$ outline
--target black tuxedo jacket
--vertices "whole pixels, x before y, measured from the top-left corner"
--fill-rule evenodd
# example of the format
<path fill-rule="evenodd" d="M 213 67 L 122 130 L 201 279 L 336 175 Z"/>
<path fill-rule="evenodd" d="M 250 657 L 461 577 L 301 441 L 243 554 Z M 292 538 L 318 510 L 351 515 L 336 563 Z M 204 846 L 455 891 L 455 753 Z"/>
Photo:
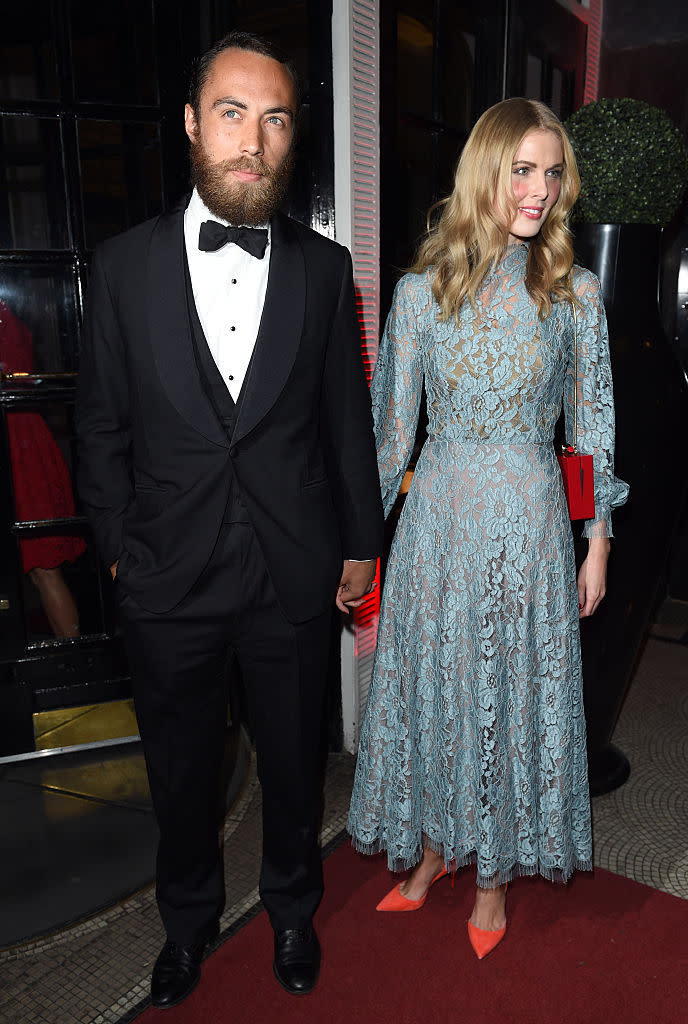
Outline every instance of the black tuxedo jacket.
<path fill-rule="evenodd" d="M 176 605 L 192 587 L 210 558 L 223 518 L 233 473 L 239 486 L 282 608 L 292 622 L 306 621 L 333 603 L 343 558 L 366 559 L 379 555 L 382 544 L 382 515 L 368 391 L 363 371 L 350 256 L 344 248 L 279 213 L 272 220 L 272 249 L 265 305 L 234 431 L 229 438 L 206 394 L 196 365 L 185 285 L 183 215 L 182 206 L 104 243 L 95 252 L 85 320 L 77 400 L 78 476 L 80 494 L 101 555 L 108 565 L 119 559 L 118 578 L 123 589 L 148 611 L 163 613 Z"/>

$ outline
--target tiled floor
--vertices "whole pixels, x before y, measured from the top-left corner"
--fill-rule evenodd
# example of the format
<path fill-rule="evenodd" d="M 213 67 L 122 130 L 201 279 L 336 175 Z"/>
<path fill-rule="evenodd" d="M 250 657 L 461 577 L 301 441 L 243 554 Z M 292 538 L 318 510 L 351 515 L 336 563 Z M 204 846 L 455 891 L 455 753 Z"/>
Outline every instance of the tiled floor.
<path fill-rule="evenodd" d="M 593 800 L 595 859 L 597 865 L 688 900 L 688 642 L 688 603 L 673 602 L 665 604 L 652 630 L 630 688 L 614 734 L 614 742 L 630 757 L 632 772 L 629 782 L 612 793 Z"/>
<path fill-rule="evenodd" d="M 679 642 L 688 629 L 688 604 L 665 606 L 647 643 L 613 738 L 631 759 L 632 775 L 626 786 L 593 802 L 596 864 L 688 899 L 688 852 L 685 823 L 688 819 L 688 646 Z M 119 1024 L 132 1019 L 147 997 L 149 972 L 163 938 L 151 886 L 98 915 L 48 937 L 0 952 L 0 1020 L 5 1024 Z M 227 886 L 227 909 L 221 923 L 223 938 L 256 908 L 260 831 L 260 794 L 252 761 L 240 796 L 225 822 L 224 839 Z M 322 844 L 337 838 L 344 825 L 354 765 L 352 756 L 334 753 L 329 759 Z M 32 899 L 31 877 L 38 863 L 28 859 L 25 873 L 26 899 Z M 26 849 L 31 837 L 17 835 L 13 842 L 13 856 Z M 7 862 L 0 861 L 0 878 L 7 878 Z M 20 798 L 14 783 L 14 799 Z"/>
<path fill-rule="evenodd" d="M 153 867 L 157 833 L 142 756 L 128 744 L 103 752 L 85 751 L 0 765 L 0 816 L 4 824 L 0 836 L 0 888 L 5 890 L 0 899 L 0 948 L 79 919 L 148 884 Z M 33 892 L 29 906 L 22 895 Z"/>

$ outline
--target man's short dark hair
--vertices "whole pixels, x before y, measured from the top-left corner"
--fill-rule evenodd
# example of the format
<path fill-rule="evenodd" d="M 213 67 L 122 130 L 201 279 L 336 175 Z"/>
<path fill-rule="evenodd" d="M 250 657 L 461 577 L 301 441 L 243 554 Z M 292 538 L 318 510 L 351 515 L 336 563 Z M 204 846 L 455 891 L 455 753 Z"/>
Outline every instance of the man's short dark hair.
<path fill-rule="evenodd" d="M 223 37 L 195 61 L 190 77 L 188 101 L 197 117 L 200 116 L 199 106 L 201 93 L 206 82 L 215 58 L 226 50 L 235 49 L 256 53 L 274 60 L 283 65 L 292 79 L 295 97 L 295 118 L 299 110 L 301 93 L 298 72 L 291 58 L 277 46 L 261 36 L 244 31 L 234 30 Z"/>

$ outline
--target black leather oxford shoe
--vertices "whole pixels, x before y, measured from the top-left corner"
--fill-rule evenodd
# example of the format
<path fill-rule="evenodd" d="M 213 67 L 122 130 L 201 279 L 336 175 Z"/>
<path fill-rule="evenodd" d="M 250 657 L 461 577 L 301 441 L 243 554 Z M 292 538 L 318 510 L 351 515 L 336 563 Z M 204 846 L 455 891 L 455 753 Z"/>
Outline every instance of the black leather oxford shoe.
<path fill-rule="evenodd" d="M 184 946 L 167 941 L 160 952 L 152 972 L 151 987 L 151 1000 L 154 1007 L 165 1008 L 176 1006 L 190 994 L 197 984 L 201 975 L 201 962 L 206 943 L 202 942 L 194 945 Z"/>
<path fill-rule="evenodd" d="M 316 934 L 312 926 L 302 929 L 275 930 L 274 939 L 274 957 L 273 970 L 278 981 L 287 991 L 295 995 L 308 993 L 314 988 L 318 978 L 320 966 L 320 945 Z"/>

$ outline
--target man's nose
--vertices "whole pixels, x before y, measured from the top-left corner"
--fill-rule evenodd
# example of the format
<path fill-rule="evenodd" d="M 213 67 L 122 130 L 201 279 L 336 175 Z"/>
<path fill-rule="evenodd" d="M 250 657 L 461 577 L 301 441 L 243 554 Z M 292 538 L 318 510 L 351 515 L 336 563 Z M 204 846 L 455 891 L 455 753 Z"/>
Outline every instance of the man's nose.
<path fill-rule="evenodd" d="M 259 123 L 246 123 L 242 137 L 241 144 L 242 152 L 252 156 L 258 156 L 263 154 L 263 138 L 262 129 Z"/>

